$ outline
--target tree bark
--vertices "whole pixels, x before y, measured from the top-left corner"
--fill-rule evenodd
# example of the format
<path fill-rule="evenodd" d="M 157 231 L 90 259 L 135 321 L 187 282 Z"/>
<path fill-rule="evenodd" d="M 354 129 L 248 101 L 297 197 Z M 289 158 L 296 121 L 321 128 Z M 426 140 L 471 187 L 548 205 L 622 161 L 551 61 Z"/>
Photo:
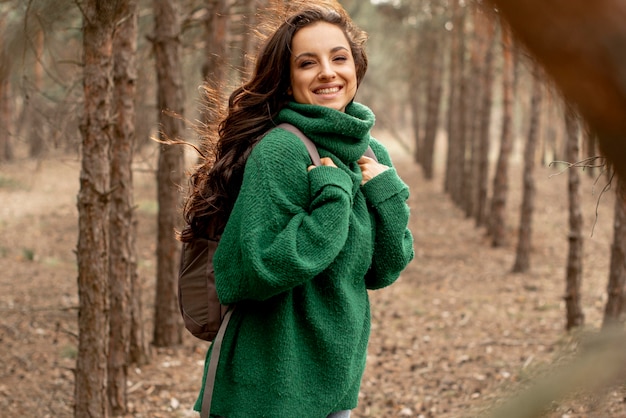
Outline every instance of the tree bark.
<path fill-rule="evenodd" d="M 255 55 L 256 43 L 252 34 L 251 28 L 255 27 L 256 23 L 256 8 L 263 6 L 258 3 L 264 3 L 264 2 L 252 0 L 245 0 L 244 9 L 242 38 L 241 42 L 243 54 L 242 55 L 242 68 L 240 74 L 240 78 L 239 82 L 242 83 L 248 79 L 248 75 L 252 73 L 253 67 L 253 60 L 250 58 Z"/>
<path fill-rule="evenodd" d="M 28 133 L 29 153 L 29 157 L 34 158 L 40 158 L 46 155 L 47 151 L 46 147 L 47 127 L 47 122 L 39 107 L 43 107 L 38 98 L 31 97 L 27 101 L 30 106 L 30 128 Z M 33 44 L 35 56 L 33 67 L 33 82 L 36 92 L 43 92 L 44 88 L 43 84 L 44 68 L 43 64 L 44 34 L 43 29 L 38 29 L 33 36 Z"/>
<path fill-rule="evenodd" d="M 489 233 L 492 239 L 492 247 L 500 247 L 506 244 L 506 205 L 508 193 L 509 169 L 510 157 L 513 145 L 513 108 L 514 66 L 513 41 L 510 29 L 505 21 L 501 20 L 501 29 L 503 49 L 502 88 L 502 120 L 499 155 L 493 180 L 493 192 L 491 206 L 491 221 L 489 225 Z"/>
<path fill-rule="evenodd" d="M 88 0 L 83 3 L 84 93 L 84 114 L 81 126 L 82 142 L 82 158 L 78 198 L 79 232 L 77 251 L 78 269 L 78 291 L 79 301 L 78 324 L 79 335 L 75 385 L 75 417 L 107 417 L 107 359 L 109 329 L 108 246 L 110 183 L 110 171 L 111 105 L 112 99 L 113 37 L 117 3 L 101 0 Z"/>
<path fill-rule="evenodd" d="M 227 78 L 227 70 L 226 66 L 229 61 L 228 53 L 229 55 L 227 36 L 229 31 L 230 23 L 228 11 L 230 10 L 232 0 L 207 0 L 206 5 L 208 11 L 205 23 L 205 55 L 206 59 L 202 66 L 202 77 L 214 96 L 214 100 L 208 103 L 206 111 L 204 112 L 205 122 L 210 125 L 215 123 L 219 115 L 219 104 L 223 98 L 223 91 Z"/>
<path fill-rule="evenodd" d="M 5 44 L 7 40 L 0 37 L 0 162 L 13 160 L 13 151 L 11 138 L 14 126 L 13 119 L 14 118 L 13 111 L 14 106 L 12 100 L 10 77 L 11 63 L 9 54 L 6 51 L 7 47 Z M 0 17 L 0 32 L 5 33 L 7 24 L 7 16 Z"/>
<path fill-rule="evenodd" d="M 622 321 L 622 317 L 626 309 L 625 299 L 626 295 L 626 190 L 626 183 L 620 180 L 617 188 L 616 195 L 614 220 L 613 231 L 614 234 L 611 248 L 610 269 L 607 290 L 608 299 L 606 304 L 603 322 L 603 328 Z"/>
<path fill-rule="evenodd" d="M 535 157 L 539 134 L 539 130 L 542 93 L 542 84 L 538 74 L 533 74 L 531 103 L 530 106 L 530 119 L 527 138 L 524 153 L 523 192 L 522 203 L 520 213 L 520 220 L 515 262 L 512 271 L 515 273 L 520 273 L 527 272 L 530 268 L 530 261 L 532 230 L 532 221 L 534 209 L 534 202 L 536 191 L 534 177 Z M 536 68 L 535 73 L 539 71 Z"/>
<path fill-rule="evenodd" d="M 466 114 L 465 119 L 465 149 L 463 167 L 463 196 L 460 205 L 467 217 L 476 218 L 477 208 L 479 166 L 478 159 L 480 147 L 480 122 L 481 108 L 483 104 L 481 88 L 483 67 L 486 51 L 487 42 L 484 36 L 484 32 L 478 22 L 478 6 L 474 1 L 471 5 L 472 28 L 471 37 L 468 41 L 468 63 L 465 103 Z"/>
<path fill-rule="evenodd" d="M 180 246 L 175 237 L 175 229 L 179 226 L 180 190 L 183 180 L 183 155 L 181 146 L 161 144 L 160 149 L 157 176 L 159 209 L 158 216 L 157 255 L 157 282 L 156 287 L 154 333 L 153 344 L 160 347 L 179 345 L 182 341 L 182 319 L 180 315 L 177 298 L 177 281 L 180 253 Z M 181 47 L 180 36 L 180 21 L 178 7 L 176 1 L 154 0 L 155 25 L 153 42 L 155 50 L 158 91 L 158 103 L 160 134 L 161 140 L 179 139 L 183 131 L 182 117 L 184 105 L 182 81 Z"/>
<path fill-rule="evenodd" d="M 452 0 L 452 16 L 453 28 L 450 32 L 450 45 L 449 86 L 447 102 L 447 146 L 446 165 L 444 185 L 444 190 L 453 197 L 455 185 L 461 178 L 458 165 L 461 162 L 457 159 L 459 144 L 459 120 L 460 116 L 459 111 L 460 94 L 458 86 L 461 85 L 462 74 L 461 67 L 461 43 L 463 32 L 464 13 L 460 5 L 458 0 Z"/>
<path fill-rule="evenodd" d="M 426 111 L 426 118 L 424 130 L 422 157 L 422 167 L 425 179 L 432 180 L 434 176 L 434 157 L 436 140 L 441 110 L 441 101 L 443 89 L 443 53 L 445 40 L 443 38 L 442 31 L 435 31 L 434 28 L 429 28 L 431 39 L 429 61 L 429 68 Z"/>
<path fill-rule="evenodd" d="M 432 34 L 432 30 L 426 29 L 421 30 L 414 28 L 410 33 L 410 63 L 411 71 L 409 71 L 408 84 L 408 88 L 411 93 L 408 96 L 408 100 L 411 111 L 411 128 L 414 140 L 414 147 L 413 158 L 415 163 L 422 166 L 425 158 L 423 145 L 424 141 L 421 132 L 421 124 L 422 126 L 420 102 L 424 73 L 423 75 L 421 62 L 424 55 L 430 59 L 434 53 L 432 44 L 427 41 L 426 42 L 420 41 L 422 36 L 428 37 Z"/>
<path fill-rule="evenodd" d="M 481 111 L 479 116 L 480 126 L 478 141 L 478 153 L 475 157 L 478 164 L 477 177 L 477 187 L 476 208 L 475 219 L 477 227 L 485 226 L 487 219 L 488 184 L 489 176 L 490 131 L 493 96 L 493 88 L 495 33 L 495 26 L 492 19 L 487 14 L 488 10 L 478 5 L 476 24 L 482 33 L 481 36 L 486 44 L 485 56 L 483 64 L 481 82 L 481 96 L 482 104 L 480 108 Z"/>
<path fill-rule="evenodd" d="M 0 162 L 5 161 L 9 161 L 13 159 L 13 152 L 11 138 L 13 123 L 13 116 L 11 100 L 11 85 L 8 78 L 4 78 L 1 69 L 0 71 Z"/>
<path fill-rule="evenodd" d="M 135 242 L 132 163 L 135 138 L 135 102 L 137 34 L 137 0 L 127 0 L 120 3 L 122 21 L 117 25 L 113 42 L 114 58 L 113 76 L 114 80 L 114 101 L 113 105 L 115 114 L 111 147 L 111 205 L 109 214 L 110 230 L 109 288 L 110 292 L 110 324 L 108 370 L 108 390 L 109 410 L 114 417 L 127 413 L 127 371 L 129 358 L 131 325 L 131 297 L 137 297 L 141 294 L 131 295 L 131 279 L 136 276 L 136 257 Z"/>
<path fill-rule="evenodd" d="M 568 170 L 569 223 L 569 247 L 566 271 L 566 289 L 564 298 L 566 305 L 566 330 L 584 325 L 584 315 L 581 303 L 581 295 L 583 244 L 583 238 L 582 234 L 583 222 L 581 207 L 580 184 L 580 176 L 576 168 L 572 167 Z M 565 116 L 567 135 L 566 141 L 567 147 L 567 161 L 574 163 L 580 159 L 578 127 L 578 122 L 573 109 L 567 105 Z"/>

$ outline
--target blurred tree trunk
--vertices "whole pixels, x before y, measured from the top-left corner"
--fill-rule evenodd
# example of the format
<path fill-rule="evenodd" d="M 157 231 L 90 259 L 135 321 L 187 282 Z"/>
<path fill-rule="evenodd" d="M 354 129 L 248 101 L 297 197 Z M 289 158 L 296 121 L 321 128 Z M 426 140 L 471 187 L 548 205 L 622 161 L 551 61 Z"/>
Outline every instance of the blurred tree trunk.
<path fill-rule="evenodd" d="M 443 37 L 445 32 L 435 27 L 429 27 L 428 31 L 429 35 L 429 45 L 428 64 L 426 118 L 422 143 L 423 149 L 422 165 L 424 176 L 427 180 L 432 180 L 434 176 L 434 158 L 437 133 L 440 119 L 443 87 L 444 57 L 444 49 L 445 40 Z"/>
<path fill-rule="evenodd" d="M 523 194 L 520 215 L 520 220 L 515 262 L 512 271 L 516 273 L 520 273 L 527 272 L 530 268 L 531 239 L 532 233 L 532 222 L 536 190 L 534 178 L 536 149 L 539 138 L 540 119 L 541 105 L 543 90 L 538 67 L 533 70 L 531 102 L 529 112 L 530 118 L 523 158 L 524 158 L 523 181 Z"/>
<path fill-rule="evenodd" d="M 489 234 L 492 239 L 492 247 L 500 247 L 505 244 L 506 234 L 506 206 L 508 191 L 510 157 L 513 145 L 513 103 L 514 71 L 515 71 L 512 34 L 505 20 L 500 20 L 501 24 L 502 49 L 502 120 L 499 155 L 493 181 L 493 193 L 490 213 Z"/>
<path fill-rule="evenodd" d="M 421 134 L 421 121 L 420 94 L 422 90 L 421 86 L 424 75 L 421 71 L 424 65 L 423 57 L 430 57 L 433 52 L 432 46 L 428 40 L 420 42 L 423 37 L 429 38 L 432 31 L 428 29 L 414 28 L 410 33 L 410 50 L 408 84 L 408 100 L 411 111 L 411 128 L 414 140 L 413 156 L 414 162 L 423 167 L 423 164 L 425 159 L 423 143 L 423 137 Z M 428 59 L 424 61 L 429 62 Z"/>
<path fill-rule="evenodd" d="M 107 416 L 107 361 L 109 332 L 108 233 L 109 228 L 110 144 L 112 122 L 111 111 L 113 91 L 112 75 L 113 63 L 113 39 L 118 3 L 101 0 L 86 0 L 82 6 L 83 17 L 84 91 L 84 113 L 81 125 L 82 141 L 82 158 L 80 178 L 80 188 L 77 199 L 79 222 L 79 233 L 77 250 L 78 270 L 78 294 L 79 298 L 78 329 L 79 335 L 75 385 L 75 414 L 77 418 Z"/>
<path fill-rule="evenodd" d="M 0 162 L 5 161 L 9 161 L 13 159 L 13 152 L 11 138 L 13 123 L 13 116 L 11 100 L 11 85 L 7 76 L 3 73 L 2 64 L 0 64 Z"/>
<path fill-rule="evenodd" d="M 227 36 L 230 28 L 229 10 L 232 5 L 232 0 L 207 0 L 206 6 L 208 10 L 207 17 L 205 21 L 205 61 L 202 65 L 202 77 L 213 96 L 207 104 L 207 108 L 204 114 L 206 124 L 213 124 L 219 116 L 219 105 L 222 101 L 225 84 L 227 80 L 227 72 L 226 65 L 230 62 Z"/>
<path fill-rule="evenodd" d="M 256 28 L 259 12 L 267 8 L 271 0 L 245 0 L 249 3 L 248 10 L 249 16 L 245 23 L 246 23 L 244 39 L 245 51 L 247 55 L 246 64 L 246 74 L 250 74 L 252 71 L 254 62 L 252 57 L 256 56 L 256 52 L 259 44 L 259 38 L 255 36 L 253 28 Z M 354 18 L 359 12 L 361 2 L 358 2 L 358 6 L 353 9 L 353 13 L 349 14 Z"/>
<path fill-rule="evenodd" d="M 38 29 L 34 36 L 34 41 L 32 44 L 34 48 L 35 57 L 33 73 L 33 81 L 36 95 L 32 95 L 28 101 L 30 108 L 30 126 L 28 134 L 29 156 L 35 158 L 44 156 L 46 153 L 47 122 L 41 108 L 42 106 L 41 102 L 38 98 L 42 96 L 44 91 L 44 85 L 43 81 L 44 77 L 43 54 L 44 44 L 44 33 L 42 29 Z"/>
<path fill-rule="evenodd" d="M 466 1 L 465 4 L 461 9 L 462 17 L 459 23 L 461 35 L 458 53 L 459 71 L 458 107 L 457 109 L 458 115 L 456 119 L 457 123 L 456 129 L 458 137 L 456 141 L 457 147 L 453 150 L 454 158 L 457 162 L 456 169 L 456 181 L 451 193 L 453 199 L 459 207 L 463 208 L 463 200 L 465 195 L 466 177 L 469 162 L 468 155 L 468 150 L 469 144 L 468 139 L 467 124 L 469 108 L 469 84 L 476 81 L 469 79 L 469 66 L 467 57 L 468 45 L 471 40 L 469 33 L 467 21 L 470 14 L 469 8 Z"/>
<path fill-rule="evenodd" d="M 14 106 L 11 102 L 11 86 L 9 76 L 11 67 L 8 54 L 5 51 L 5 42 L 7 41 L 0 37 L 0 162 L 13 160 L 13 152 L 11 144 L 11 135 L 13 128 L 13 110 Z M 7 24 L 6 20 L 6 16 L 0 16 L 0 33 L 5 33 Z"/>
<path fill-rule="evenodd" d="M 487 15 L 491 12 L 480 5 L 476 6 L 477 10 L 476 28 L 480 33 L 479 37 L 485 44 L 485 54 L 482 67 L 480 95 L 482 103 L 480 107 L 480 113 L 479 117 L 480 125 L 478 140 L 478 154 L 474 157 L 477 164 L 477 189 L 475 218 L 477 227 L 485 226 L 487 219 L 488 183 L 489 177 L 490 132 L 493 96 L 495 32 L 496 34 L 496 29 L 493 16 Z"/>
<path fill-rule="evenodd" d="M 568 171 L 569 222 L 569 233 L 568 237 L 569 245 L 566 273 L 566 290 L 564 298 L 566 305 L 566 330 L 584 325 L 584 315 L 581 303 L 581 294 L 583 246 L 583 238 L 582 234 L 583 222 L 581 208 L 580 177 L 576 167 L 571 167 Z M 566 161 L 574 163 L 580 160 L 578 121 L 574 109 L 568 105 L 565 110 L 566 138 L 567 149 L 566 156 Z"/>
<path fill-rule="evenodd" d="M 232 5 L 231 20 L 232 27 L 229 32 L 233 42 L 232 51 L 241 51 L 231 55 L 232 66 L 236 71 L 232 77 L 232 81 L 239 83 L 244 83 L 249 78 L 247 77 L 252 71 L 252 57 L 255 56 L 256 44 L 253 32 L 256 25 L 257 17 L 256 10 L 264 5 L 267 1 L 251 0 L 235 0 Z"/>
<path fill-rule="evenodd" d="M 252 31 L 256 24 L 256 9 L 265 5 L 265 1 L 245 0 L 243 20 L 242 43 L 243 58 L 241 75 L 239 82 L 243 83 L 247 80 L 247 76 L 252 73 L 253 67 L 253 62 L 252 58 L 255 54 L 256 45 Z"/>
<path fill-rule="evenodd" d="M 583 134 L 583 157 L 586 158 L 589 163 L 585 170 L 586 174 L 591 178 L 594 178 L 598 175 L 600 167 L 596 158 L 600 156 L 600 151 L 598 148 L 598 143 L 596 135 L 593 134 L 586 123 L 584 123 Z"/>
<path fill-rule="evenodd" d="M 563 132 L 565 124 L 564 118 L 566 111 L 561 107 L 562 99 L 558 92 L 550 86 L 547 90 L 545 101 L 545 118 L 552 122 L 544 124 L 543 129 L 542 142 L 540 156 L 542 162 L 546 165 L 552 164 L 555 160 L 562 161 L 567 161 L 567 146 L 568 148 L 567 134 Z"/>
<path fill-rule="evenodd" d="M 177 281 L 180 253 L 180 246 L 175 237 L 175 231 L 179 223 L 180 197 L 179 189 L 183 181 L 183 151 L 181 146 L 161 144 L 160 149 L 157 176 L 158 199 L 157 276 L 153 343 L 160 347 L 177 345 L 182 342 L 182 323 L 177 298 Z M 182 120 L 184 104 L 182 80 L 180 25 L 178 2 L 171 0 L 154 0 L 155 25 L 153 39 L 158 89 L 157 105 L 160 130 L 159 136 L 163 141 L 180 139 L 184 128 Z"/>
<path fill-rule="evenodd" d="M 605 308 L 603 323 L 603 327 L 617 323 L 621 321 L 626 309 L 625 299 L 626 295 L 626 229 L 626 183 L 619 179 L 616 194 L 613 233 L 613 242 L 611 248 L 611 252 L 609 278 L 607 289 L 608 298 Z"/>
<path fill-rule="evenodd" d="M 461 105 L 461 93 L 459 88 L 462 84 L 463 72 L 463 59 L 464 55 L 463 44 L 465 13 L 465 7 L 460 5 L 458 0 L 453 0 L 452 5 L 452 21 L 453 27 L 450 33 L 451 38 L 450 45 L 450 56 L 447 127 L 447 153 L 444 189 L 454 200 L 461 188 L 461 184 L 463 172 L 464 149 L 461 149 L 461 134 L 462 115 L 460 111 Z"/>
<path fill-rule="evenodd" d="M 111 203 L 109 215 L 110 229 L 109 289 L 110 293 L 110 324 L 108 370 L 108 396 L 110 413 L 115 416 L 124 415 L 127 411 L 127 370 L 129 362 L 130 338 L 132 322 L 131 307 L 131 297 L 139 297 L 139 294 L 131 295 L 131 279 L 136 276 L 136 258 L 135 241 L 132 164 L 135 138 L 135 96 L 137 33 L 137 0 L 128 0 L 119 6 L 123 8 L 120 22 L 116 28 L 113 42 L 114 60 L 113 74 L 114 80 L 114 99 L 113 108 L 115 113 L 111 148 Z"/>
<path fill-rule="evenodd" d="M 481 35 L 485 32 L 477 27 L 477 4 L 473 1 L 470 5 L 470 15 L 472 19 L 470 35 L 468 39 L 468 67 L 466 76 L 465 117 L 465 158 L 463 172 L 463 194 L 460 205 L 467 217 L 475 217 L 477 205 L 478 169 L 477 157 L 479 154 L 480 116 L 482 103 L 481 96 L 481 84 L 484 58 L 487 43 Z"/>

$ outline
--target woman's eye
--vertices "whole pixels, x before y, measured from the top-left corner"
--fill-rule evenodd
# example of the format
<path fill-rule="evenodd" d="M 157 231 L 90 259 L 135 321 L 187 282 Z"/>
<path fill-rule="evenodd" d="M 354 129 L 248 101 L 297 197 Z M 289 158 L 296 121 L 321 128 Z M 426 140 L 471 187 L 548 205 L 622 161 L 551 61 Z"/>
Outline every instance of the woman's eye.
<path fill-rule="evenodd" d="M 338 56 L 333 59 L 335 61 L 346 61 L 348 58 L 345 56 Z"/>
<path fill-rule="evenodd" d="M 301 68 L 305 68 L 310 66 L 314 64 L 314 61 L 310 60 L 304 60 L 299 63 L 299 67 Z"/>

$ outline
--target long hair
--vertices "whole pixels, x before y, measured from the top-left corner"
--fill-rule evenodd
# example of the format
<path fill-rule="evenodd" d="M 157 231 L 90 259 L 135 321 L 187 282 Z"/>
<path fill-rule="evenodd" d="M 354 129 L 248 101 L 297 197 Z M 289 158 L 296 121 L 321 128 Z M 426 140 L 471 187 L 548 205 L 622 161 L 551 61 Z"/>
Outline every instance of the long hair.
<path fill-rule="evenodd" d="M 291 99 L 287 92 L 290 86 L 291 43 L 296 32 L 302 28 L 318 22 L 326 22 L 336 25 L 342 29 L 350 45 L 355 64 L 358 87 L 366 72 L 368 63 L 365 48 L 366 34 L 355 26 L 345 11 L 339 6 L 332 7 L 309 5 L 286 18 L 278 28 L 267 37 L 258 54 L 251 79 L 243 85 L 233 91 L 229 98 L 226 117 L 219 123 L 217 131 L 218 138 L 213 159 L 206 159 L 190 177 L 190 194 L 183 208 L 183 213 L 187 226 L 178 237 L 183 241 L 189 241 L 195 237 L 213 237 L 221 234 L 240 190 L 246 161 L 252 149 L 265 133 L 275 125 L 274 119 Z"/>

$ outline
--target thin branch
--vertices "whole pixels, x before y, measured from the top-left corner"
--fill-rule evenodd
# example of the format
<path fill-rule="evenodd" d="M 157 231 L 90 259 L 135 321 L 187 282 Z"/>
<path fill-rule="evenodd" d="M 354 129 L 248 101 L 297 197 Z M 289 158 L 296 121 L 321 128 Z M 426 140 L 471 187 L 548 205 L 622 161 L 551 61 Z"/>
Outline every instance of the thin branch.
<path fill-rule="evenodd" d="M 572 163 L 565 161 L 554 161 L 550 162 L 549 167 L 551 167 L 557 164 L 563 164 L 567 166 L 564 169 L 557 173 L 550 175 L 549 178 L 563 174 L 566 171 L 571 168 L 583 168 L 581 169 L 590 168 L 600 168 L 606 166 L 606 158 L 599 156 L 595 156 Z M 600 164 L 594 164 L 592 163 L 597 160 L 601 160 L 604 161 Z"/>
<path fill-rule="evenodd" d="M 84 19 L 85 19 L 89 22 L 90 26 L 92 23 L 81 5 L 80 1 L 78 0 L 73 0 Z"/>
<path fill-rule="evenodd" d="M 557 173 L 550 175 L 549 178 L 560 175 L 569 169 L 574 168 L 582 168 L 583 170 L 586 168 L 603 168 L 607 166 L 606 161 L 606 157 L 596 156 L 572 163 L 564 161 L 553 161 L 548 165 L 551 166 L 558 164 L 565 164 L 566 166 L 564 169 Z M 615 173 L 616 172 L 612 172 L 607 182 L 603 187 L 596 202 L 595 217 L 592 227 L 590 237 L 592 237 L 599 218 L 599 207 L 602 196 L 610 190 Z M 599 179 L 604 175 L 605 171 L 603 170 L 596 178 L 594 182 L 594 186 L 598 183 Z M 594 164 L 592 163 L 597 160 L 603 160 L 602 164 Z"/>

